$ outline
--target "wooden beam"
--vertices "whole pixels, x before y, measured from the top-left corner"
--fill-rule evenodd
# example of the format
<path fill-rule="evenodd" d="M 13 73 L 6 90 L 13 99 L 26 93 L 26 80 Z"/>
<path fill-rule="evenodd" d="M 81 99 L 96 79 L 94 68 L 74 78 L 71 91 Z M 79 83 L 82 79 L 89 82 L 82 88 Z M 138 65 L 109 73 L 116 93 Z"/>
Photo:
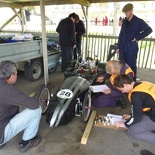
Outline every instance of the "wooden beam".
<path fill-rule="evenodd" d="M 90 133 L 94 122 L 94 120 L 96 116 L 96 112 L 97 111 L 93 110 L 90 117 L 84 132 L 81 140 L 81 144 L 86 144 Z"/>
<path fill-rule="evenodd" d="M 10 0 L 9 0 L 5 3 L 6 2 L 0 2 L 4 4 L 2 6 L 10 7 L 19 8 L 17 7 L 30 6 L 38 6 L 40 5 L 39 0 L 28 0 L 22 1 L 24 0 L 20 0 L 17 2 L 13 2 Z M 90 4 L 89 0 L 77 0 L 79 1 L 75 0 L 45 0 L 45 5 L 56 5 L 71 4 L 79 4 L 85 6 L 89 6 Z"/>
<path fill-rule="evenodd" d="M 79 4 L 85 6 L 89 6 L 90 4 L 88 0 L 77 0 L 79 1 L 75 0 L 65 0 L 68 2 L 72 2 L 74 4 Z"/>
<path fill-rule="evenodd" d="M 93 3 L 103 3 L 116 2 L 129 2 L 129 0 L 89 0 L 90 4 Z M 133 2 L 135 1 L 139 2 L 138 1 L 140 2 L 141 1 L 153 1 L 151 0 L 130 0 L 130 2 L 133 1 Z"/>
<path fill-rule="evenodd" d="M 75 0 L 45 0 L 45 5 L 57 5 L 72 4 L 79 4 L 85 6 L 90 6 L 91 3 L 101 3 L 116 2 L 128 2 L 128 0 L 77 0 L 79 1 Z M 0 6 L 2 7 L 6 7 L 21 8 L 24 6 L 38 6 L 40 5 L 39 0 L 13 0 L 15 1 L 11 0 L 0 0 Z M 136 0 L 139 1 L 153 1 L 151 0 Z M 136 1 L 134 0 L 129 0 L 132 1 Z"/>
<path fill-rule="evenodd" d="M 22 21 L 22 19 L 18 13 L 15 9 L 16 8 L 11 8 L 21 21 Z"/>
<path fill-rule="evenodd" d="M 0 7 L 5 7 L 18 8 L 22 8 L 23 6 L 24 5 L 14 3 L 10 3 L 0 2 Z"/>

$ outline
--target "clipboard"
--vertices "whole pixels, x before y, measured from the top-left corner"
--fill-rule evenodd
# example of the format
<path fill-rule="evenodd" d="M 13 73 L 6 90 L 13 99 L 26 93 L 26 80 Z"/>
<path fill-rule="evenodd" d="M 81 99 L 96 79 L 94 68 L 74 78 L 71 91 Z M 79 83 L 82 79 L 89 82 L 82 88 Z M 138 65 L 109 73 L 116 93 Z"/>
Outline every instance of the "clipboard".
<path fill-rule="evenodd" d="M 103 90 L 109 89 L 109 87 L 107 85 L 103 84 L 104 85 L 99 85 L 89 86 L 90 90 L 94 93 L 103 92 Z"/>

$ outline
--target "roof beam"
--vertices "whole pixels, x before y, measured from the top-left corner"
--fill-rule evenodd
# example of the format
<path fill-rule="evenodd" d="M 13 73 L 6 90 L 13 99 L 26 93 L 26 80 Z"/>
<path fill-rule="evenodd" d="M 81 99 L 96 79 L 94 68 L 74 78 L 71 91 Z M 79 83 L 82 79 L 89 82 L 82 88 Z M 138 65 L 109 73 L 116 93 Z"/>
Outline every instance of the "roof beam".
<path fill-rule="evenodd" d="M 7 1 L 9 2 L 0 2 L 1 3 L 2 3 L 4 8 L 4 6 L 6 7 L 19 8 L 25 6 L 38 6 L 40 5 L 39 0 L 32 0 L 26 1 L 26 0 L 22 2 L 22 0 L 21 1 L 19 0 L 19 2 Z M 71 4 L 79 4 L 85 6 L 89 6 L 90 4 L 91 3 L 87 0 L 77 0 L 79 1 L 75 0 L 45 0 L 45 5 L 56 5 Z"/>
<path fill-rule="evenodd" d="M 89 0 L 90 3 L 101 3 L 114 2 L 128 2 L 129 0 Z M 130 0 L 130 1 L 134 2 L 143 1 L 153 1 L 151 0 Z"/>
<path fill-rule="evenodd" d="M 0 2 L 0 6 L 2 7 L 6 7 L 19 8 L 23 8 L 23 5 L 14 3 L 10 3 Z"/>

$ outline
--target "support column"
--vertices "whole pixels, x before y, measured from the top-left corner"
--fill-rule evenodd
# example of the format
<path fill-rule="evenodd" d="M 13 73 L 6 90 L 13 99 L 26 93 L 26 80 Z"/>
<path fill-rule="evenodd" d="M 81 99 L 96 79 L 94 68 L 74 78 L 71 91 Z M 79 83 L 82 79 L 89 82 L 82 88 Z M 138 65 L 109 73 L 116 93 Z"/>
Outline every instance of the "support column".
<path fill-rule="evenodd" d="M 48 62 L 47 49 L 47 45 L 46 30 L 45 15 L 45 0 L 40 0 L 40 6 L 41 16 L 42 30 L 42 44 L 43 58 L 44 72 L 44 80 L 46 86 L 48 82 L 49 82 L 48 69 Z"/>

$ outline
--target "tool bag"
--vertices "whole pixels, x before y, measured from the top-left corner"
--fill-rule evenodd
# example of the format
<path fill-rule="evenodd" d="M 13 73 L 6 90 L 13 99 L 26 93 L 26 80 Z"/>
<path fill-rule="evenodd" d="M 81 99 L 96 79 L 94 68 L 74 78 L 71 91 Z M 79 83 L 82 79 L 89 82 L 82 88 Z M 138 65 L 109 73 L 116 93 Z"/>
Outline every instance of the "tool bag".
<path fill-rule="evenodd" d="M 67 124 L 72 120 L 75 115 L 75 107 L 77 98 L 78 98 L 84 94 L 90 85 L 90 82 L 85 79 L 78 76 L 74 76 L 72 77 L 68 77 L 56 92 L 53 96 L 49 104 L 47 114 L 46 121 L 49 126 L 50 127 L 54 127 Z"/>

